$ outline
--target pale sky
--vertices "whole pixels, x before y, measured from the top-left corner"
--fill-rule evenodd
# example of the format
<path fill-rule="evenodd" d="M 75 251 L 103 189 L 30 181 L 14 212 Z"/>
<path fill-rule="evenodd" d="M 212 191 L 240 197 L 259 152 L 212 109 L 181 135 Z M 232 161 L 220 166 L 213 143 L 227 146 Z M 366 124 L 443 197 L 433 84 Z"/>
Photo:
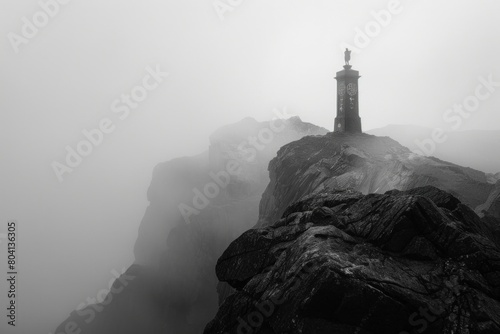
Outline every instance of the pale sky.
<path fill-rule="evenodd" d="M 213 6 L 213 0 L 193 1 L 73 0 L 61 8 L 36 35 L 15 52 L 8 38 L 8 33 L 22 34 L 23 17 L 31 18 L 41 9 L 37 0 L 0 0 L 0 59 L 0 234 L 5 232 L 7 219 L 16 218 L 20 225 L 20 325 L 14 330 L 7 327 L 2 313 L 0 323 L 1 333 L 48 333 L 82 301 L 107 285 L 113 269 L 119 270 L 133 262 L 133 247 L 140 221 L 147 205 L 146 194 L 153 167 L 158 163 L 180 156 L 197 154 L 207 148 L 209 134 L 219 127 L 249 116 L 261 120 L 271 119 L 273 108 L 283 108 L 309 122 L 332 130 L 335 113 L 335 72 L 343 69 L 342 43 L 353 44 L 357 28 L 363 30 L 375 20 L 371 12 L 388 9 L 389 0 L 260 0 L 244 1 L 221 19 Z M 414 124 L 432 127 L 450 127 L 443 120 L 444 111 L 474 94 L 480 77 L 500 79 L 500 2 L 488 0 L 401 0 L 401 13 L 392 15 L 391 22 L 371 38 L 371 43 L 352 56 L 353 68 L 360 71 L 360 112 L 365 130 L 392 124 Z M 66 145 L 75 146 L 82 138 L 81 130 L 95 128 L 104 117 L 112 119 L 117 128 L 60 184 L 51 166 L 52 161 L 64 161 Z M 113 101 L 143 82 L 147 66 L 158 66 L 170 75 L 124 120 L 119 120 L 110 107 Z M 500 90 L 500 86 L 463 122 L 461 129 L 500 129 Z M 0 269 L 5 265 L 5 252 L 2 247 Z M 4 309 L 6 298 L 0 295 L 0 308 Z"/>

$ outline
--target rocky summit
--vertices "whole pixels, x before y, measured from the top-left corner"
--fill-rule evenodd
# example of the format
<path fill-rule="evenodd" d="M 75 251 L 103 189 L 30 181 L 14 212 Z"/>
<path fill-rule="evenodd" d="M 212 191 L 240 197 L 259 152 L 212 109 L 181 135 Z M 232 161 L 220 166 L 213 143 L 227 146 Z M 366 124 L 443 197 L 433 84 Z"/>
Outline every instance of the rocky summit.
<path fill-rule="evenodd" d="M 451 194 L 430 186 L 404 191 L 393 190 L 386 193 L 365 195 L 355 190 L 318 190 L 287 206 L 277 219 L 263 227 L 249 230 L 233 242 L 218 261 L 216 269 L 219 279 L 231 285 L 237 291 L 225 299 L 215 318 L 205 329 L 205 334 L 244 333 L 360 334 L 423 333 L 449 334 L 500 333 L 500 244 L 493 239 L 491 230 L 472 209 Z M 339 147 L 339 157 L 330 156 L 331 168 L 325 166 L 323 154 L 311 152 L 310 165 L 319 168 L 309 173 L 317 175 L 330 175 L 333 170 L 360 169 L 356 174 L 361 175 L 367 161 L 396 166 L 402 161 L 387 162 L 379 155 L 377 161 L 373 155 Z M 352 177 L 354 186 L 383 187 L 378 178 L 362 179 Z M 318 184 L 306 185 L 299 177 L 289 184 L 291 190 L 313 188 Z M 280 157 L 286 156 L 294 149 L 289 147 L 280 151 Z M 406 155 L 403 149 L 392 153 L 397 157 Z M 319 152 L 333 149 L 333 145 L 321 148 Z M 410 169 L 404 178 L 409 179 L 413 177 Z M 294 174 L 292 168 L 282 172 Z M 296 164 L 307 163 L 296 158 Z"/>
<path fill-rule="evenodd" d="M 74 311 L 55 333 L 124 334 L 149 333 L 155 334 L 242 333 L 341 333 L 363 334 L 394 333 L 500 333 L 500 198 L 499 177 L 430 157 L 419 156 L 390 138 L 362 134 L 332 133 L 296 118 L 275 122 L 259 122 L 247 119 L 219 130 L 211 136 L 209 150 L 199 156 L 180 158 L 160 164 L 155 168 L 148 194 L 150 204 L 141 223 L 135 249 L 136 263 L 116 279 L 104 299 Z"/>
<path fill-rule="evenodd" d="M 436 158 L 417 155 L 389 137 L 381 137 L 365 134 L 330 133 L 323 136 L 308 136 L 282 147 L 269 165 L 270 182 L 260 202 L 259 227 L 271 224 L 278 219 L 289 205 L 307 195 L 330 189 L 352 189 L 365 194 L 374 193 L 383 193 L 390 190 L 404 190 L 431 185 L 448 192 L 473 209 L 485 204 L 495 188 L 494 184 L 488 182 L 491 178 L 483 172 L 440 160 Z"/>
<path fill-rule="evenodd" d="M 390 138 L 364 134 L 331 133 L 321 136 L 309 136 L 283 146 L 269 165 L 270 182 L 261 199 L 258 224 L 233 242 L 219 259 L 216 268 L 219 280 L 233 287 L 219 294 L 221 303 L 218 313 L 205 329 L 205 334 L 242 333 L 337 333 L 341 334 L 416 333 L 500 333 L 500 222 L 497 218 L 498 187 L 491 175 L 434 158 L 417 155 Z"/>

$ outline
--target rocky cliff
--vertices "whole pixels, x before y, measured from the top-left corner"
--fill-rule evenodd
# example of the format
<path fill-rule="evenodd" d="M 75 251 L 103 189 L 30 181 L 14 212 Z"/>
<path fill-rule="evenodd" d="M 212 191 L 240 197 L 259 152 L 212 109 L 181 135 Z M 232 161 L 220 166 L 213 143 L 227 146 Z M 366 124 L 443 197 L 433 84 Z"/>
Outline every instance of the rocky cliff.
<path fill-rule="evenodd" d="M 216 268 L 219 279 L 230 284 L 237 292 L 226 298 L 216 317 L 206 328 L 205 334 L 242 333 L 288 333 L 389 334 L 428 333 L 445 334 L 500 333 L 500 245 L 491 238 L 491 231 L 472 210 L 453 196 L 436 188 L 430 186 L 407 191 L 391 191 L 385 194 L 364 195 L 354 190 L 318 190 L 287 206 L 275 221 L 264 227 L 248 231 L 232 243 L 219 260 Z M 353 160 L 368 158 L 357 152 Z M 296 183 L 290 182 L 291 187 L 304 184 L 298 178 Z M 282 157 L 286 148 L 279 153 Z"/>
<path fill-rule="evenodd" d="M 140 225 L 138 238 L 135 247 L 136 264 L 155 264 L 159 256 L 167 250 L 166 238 L 174 227 L 187 223 L 218 224 L 212 229 L 224 232 L 230 241 L 255 224 L 258 213 L 258 203 L 269 181 L 267 169 L 270 160 L 275 157 L 280 147 L 308 135 L 326 135 L 327 130 L 302 121 L 297 116 L 286 120 L 278 120 L 266 122 L 259 122 L 249 117 L 237 123 L 225 126 L 214 132 L 210 138 L 208 151 L 194 157 L 184 157 L 159 164 L 155 167 L 148 193 L 149 206 Z M 234 224 L 235 218 L 239 218 L 239 224 Z"/>
<path fill-rule="evenodd" d="M 128 285 L 118 293 L 110 292 L 103 302 L 74 312 L 57 330 L 57 334 L 80 330 L 82 334 L 138 333 L 193 334 L 201 333 L 209 320 L 215 315 L 218 306 L 217 281 L 214 268 L 217 260 L 230 242 L 254 225 L 258 218 L 258 208 L 262 193 L 269 182 L 267 166 L 280 147 L 308 135 L 324 135 L 328 130 L 301 121 L 298 117 L 288 119 L 260 122 L 250 118 L 217 130 L 210 138 L 209 150 L 197 156 L 180 158 L 159 164 L 153 171 L 153 177 L 148 192 L 149 205 L 140 226 L 135 248 L 136 263 L 126 272 L 124 277 L 133 277 Z"/>
<path fill-rule="evenodd" d="M 497 198 L 491 175 L 436 159 L 416 155 L 390 138 L 366 135 L 326 134 L 326 130 L 294 118 L 277 122 L 260 122 L 250 119 L 223 128 L 211 135 L 209 151 L 195 157 L 176 159 L 156 166 L 148 193 L 150 204 L 142 221 L 135 247 L 136 263 L 116 281 L 103 302 L 75 311 L 58 329 L 57 334 L 79 331 L 83 334 L 137 333 L 200 334 L 221 306 L 215 319 L 206 329 L 207 333 L 250 332 L 260 320 L 243 317 L 254 312 L 251 303 L 272 298 L 273 302 L 258 306 L 262 315 L 261 333 L 303 332 L 308 333 L 390 333 L 397 329 L 415 333 L 415 322 L 423 326 L 422 319 L 411 313 L 438 297 L 453 302 L 434 319 L 428 328 L 471 328 L 481 333 L 494 333 L 498 328 L 498 243 L 500 239 L 499 222 L 494 214 Z M 394 315 L 397 320 L 391 324 L 385 317 Z M 472 209 L 484 215 L 481 220 Z"/>
<path fill-rule="evenodd" d="M 269 168 L 271 181 L 263 195 L 260 206 L 259 226 L 265 226 L 278 220 L 289 205 L 307 195 L 330 189 L 353 189 L 365 194 L 374 193 L 383 193 L 391 189 L 404 190 L 431 185 L 451 193 L 464 203 L 475 209 L 486 202 L 495 186 L 489 182 L 486 173 L 433 158 L 429 158 L 415 154 L 389 137 L 378 137 L 366 134 L 354 134 L 330 133 L 324 136 L 307 137 L 281 148 L 276 158 L 271 161 Z"/>

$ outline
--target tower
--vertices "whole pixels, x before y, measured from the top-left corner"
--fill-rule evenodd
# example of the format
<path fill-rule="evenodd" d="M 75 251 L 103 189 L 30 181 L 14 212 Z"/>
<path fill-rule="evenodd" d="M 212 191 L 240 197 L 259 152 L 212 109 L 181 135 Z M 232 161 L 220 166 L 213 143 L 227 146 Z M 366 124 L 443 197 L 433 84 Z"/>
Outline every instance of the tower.
<path fill-rule="evenodd" d="M 352 66 L 349 64 L 350 58 L 350 51 L 346 49 L 345 57 L 346 59 L 346 65 L 344 66 L 344 70 L 337 72 L 335 79 L 337 80 L 337 115 L 335 119 L 335 123 L 334 132 L 362 133 L 361 120 L 359 116 L 359 97 L 358 80 L 360 77 L 358 71 L 352 70 Z"/>

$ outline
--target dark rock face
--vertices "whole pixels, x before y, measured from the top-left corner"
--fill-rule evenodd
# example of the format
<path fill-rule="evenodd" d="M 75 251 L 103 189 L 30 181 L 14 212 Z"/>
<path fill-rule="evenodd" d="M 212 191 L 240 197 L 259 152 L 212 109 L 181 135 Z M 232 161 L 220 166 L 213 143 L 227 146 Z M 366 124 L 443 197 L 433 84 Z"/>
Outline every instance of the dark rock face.
<path fill-rule="evenodd" d="M 218 278 L 238 291 L 225 299 L 216 317 L 205 329 L 205 334 L 244 333 L 336 333 L 340 334 L 365 333 L 445 333 L 500 333 L 500 244 L 495 242 L 490 228 L 468 206 L 464 205 L 455 197 L 434 187 L 426 187 L 405 191 L 391 191 L 386 194 L 364 195 L 355 191 L 318 191 L 306 196 L 286 208 L 278 219 L 265 227 L 247 231 L 230 245 L 219 260 L 216 269 Z"/>
<path fill-rule="evenodd" d="M 141 224 L 135 248 L 136 262 L 123 276 L 133 275 L 134 280 L 117 294 L 110 293 L 104 302 L 74 312 L 57 330 L 57 334 L 77 331 L 82 334 L 141 333 L 200 334 L 221 306 L 216 318 L 206 329 L 207 333 L 249 333 L 258 326 L 261 333 L 396 333 L 403 330 L 413 334 L 426 327 L 434 333 L 451 333 L 451 329 L 470 329 L 470 333 L 498 333 L 500 309 L 498 305 L 500 222 L 495 216 L 495 189 L 484 173 L 435 159 L 417 156 L 391 139 L 366 135 L 327 134 L 325 130 L 292 118 L 273 128 L 272 123 L 249 119 L 221 129 L 211 136 L 209 151 L 195 157 L 176 159 L 156 166 L 148 193 L 149 206 Z M 265 228 L 247 231 L 257 221 Z M 485 213 L 480 219 L 471 208 Z M 425 307 L 434 313 L 421 315 Z M 256 300 L 259 313 L 254 315 Z"/>
<path fill-rule="evenodd" d="M 219 303 L 218 282 L 214 269 L 217 260 L 233 239 L 253 226 L 258 218 L 258 209 L 260 198 L 270 180 L 267 171 L 268 164 L 281 146 L 309 135 L 324 135 L 328 130 L 303 122 L 298 117 L 274 122 L 258 122 L 250 118 L 220 129 L 211 136 L 209 151 L 195 157 L 184 157 L 156 165 L 148 192 L 149 205 L 140 226 L 135 248 L 136 264 L 132 267 L 137 278 L 88 323 L 76 312 L 58 328 L 57 334 L 62 333 L 69 322 L 77 322 L 82 334 L 129 334 L 146 333 L 199 334 L 216 313 Z M 229 174 L 227 167 L 231 161 L 237 173 Z M 220 285 L 219 290 L 232 291 L 231 287 Z M 217 195 L 210 197 L 206 195 L 206 188 Z M 181 204 L 192 211 L 181 211 Z M 203 197 L 194 191 L 203 193 Z"/>
<path fill-rule="evenodd" d="M 365 194 L 374 193 L 383 193 L 394 189 L 402 191 L 430 185 L 446 191 L 457 197 L 460 201 L 474 209 L 486 202 L 494 186 L 489 183 L 485 173 L 436 159 L 419 156 L 388 137 L 378 137 L 365 134 L 348 134 L 330 133 L 324 136 L 307 137 L 281 148 L 276 158 L 271 161 L 269 168 L 271 180 L 261 200 L 258 226 L 265 226 L 277 220 L 289 205 L 307 195 L 330 189 L 353 189 Z"/>

